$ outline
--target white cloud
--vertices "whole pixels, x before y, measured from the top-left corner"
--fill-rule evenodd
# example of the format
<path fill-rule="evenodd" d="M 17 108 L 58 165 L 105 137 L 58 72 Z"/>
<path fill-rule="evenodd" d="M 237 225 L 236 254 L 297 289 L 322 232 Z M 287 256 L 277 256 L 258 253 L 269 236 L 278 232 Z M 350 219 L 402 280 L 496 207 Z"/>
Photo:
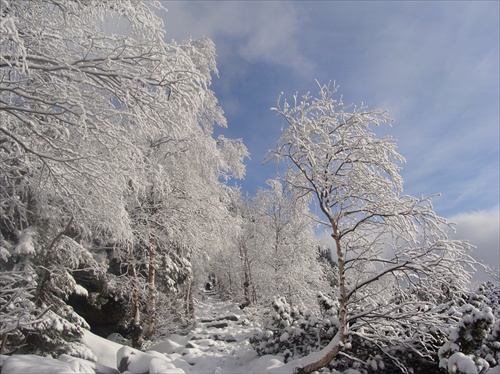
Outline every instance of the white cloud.
<path fill-rule="evenodd" d="M 199 1 L 179 2 L 175 1 L 165 4 L 169 11 L 164 17 L 165 25 L 167 32 L 166 39 L 177 39 L 209 37 L 214 41 L 219 48 L 219 54 L 225 54 L 224 58 L 229 58 L 228 54 L 236 53 L 240 57 L 250 62 L 266 62 L 290 68 L 294 71 L 307 74 L 313 70 L 314 63 L 300 52 L 299 46 L 302 23 L 293 3 L 277 2 L 249 2 L 227 1 L 217 2 Z"/>
<path fill-rule="evenodd" d="M 457 239 L 463 239 L 467 240 L 477 248 L 472 255 L 478 261 L 482 262 L 486 265 L 498 270 L 500 266 L 500 238 L 499 234 L 500 220 L 500 205 L 487 210 L 465 213 L 461 213 L 451 217 L 449 220 L 456 223 L 456 233 L 452 236 Z M 480 282 L 490 280 L 488 275 L 482 270 L 479 270 L 473 280 Z"/>

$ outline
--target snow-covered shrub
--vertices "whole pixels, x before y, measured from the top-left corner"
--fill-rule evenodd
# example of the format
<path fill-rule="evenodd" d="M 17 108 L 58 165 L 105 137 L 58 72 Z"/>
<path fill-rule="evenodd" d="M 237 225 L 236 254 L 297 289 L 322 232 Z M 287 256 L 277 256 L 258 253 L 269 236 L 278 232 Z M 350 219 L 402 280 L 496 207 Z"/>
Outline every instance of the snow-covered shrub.
<path fill-rule="evenodd" d="M 491 367 L 500 364 L 500 284 L 495 284 L 491 282 L 486 282 L 479 287 L 478 294 L 486 296 L 485 303 L 491 308 L 496 321 L 493 323 L 491 328 L 483 342 L 481 350 L 483 358 L 487 360 Z"/>
<path fill-rule="evenodd" d="M 325 346 L 337 332 L 338 321 L 333 312 L 335 303 L 320 293 L 317 297 L 324 315 L 322 318 L 315 315 L 309 311 L 304 312 L 294 306 L 289 305 L 284 297 L 276 298 L 272 304 L 273 310 L 268 321 L 266 322 L 264 330 L 258 333 L 250 339 L 250 343 L 259 355 L 272 354 L 282 354 L 287 361 L 293 358 L 298 358 L 319 350 Z"/>
<path fill-rule="evenodd" d="M 413 373 L 439 372 L 438 348 L 444 344 L 450 327 L 458 323 L 463 314 L 460 310 L 461 301 L 450 301 L 436 306 L 429 304 L 425 308 L 428 314 L 440 316 L 430 320 L 435 324 L 422 319 L 417 329 L 406 328 L 390 320 L 384 325 L 377 325 L 376 329 L 368 325 L 357 328 L 349 334 L 346 344 L 337 358 L 330 363 L 329 367 L 338 371 L 355 370 L 365 373 L 398 373 L 407 370 Z M 272 311 L 262 331 L 249 340 L 259 355 L 280 354 L 284 356 L 286 361 L 304 356 L 311 352 L 318 351 L 328 344 L 337 331 L 337 321 L 336 314 L 338 310 L 337 301 L 319 293 L 317 299 L 320 311 L 318 315 L 292 306 L 283 298 L 277 298 L 272 305 Z M 394 299 L 394 305 L 399 302 Z"/>
<path fill-rule="evenodd" d="M 66 354 L 70 356 L 82 358 L 88 360 L 95 361 L 96 359 L 93 353 L 87 348 L 80 341 L 85 329 L 90 329 L 84 319 L 74 312 L 72 308 L 62 303 L 57 309 L 57 314 L 51 310 L 47 313 L 47 318 L 34 326 L 36 331 L 28 338 L 31 346 L 30 351 L 43 354 L 49 354 L 55 357 L 61 354 Z"/>
<path fill-rule="evenodd" d="M 1 341 L 0 352 L 5 353 L 10 351 L 18 346 L 25 338 L 23 331 L 28 331 L 33 328 L 36 323 L 44 319 L 44 312 L 41 308 L 37 308 L 33 302 L 35 289 L 32 277 L 28 276 L 24 273 L 19 271 L 5 271 L 0 262 L 0 335 Z"/>
<path fill-rule="evenodd" d="M 500 362 L 500 318 L 497 318 L 496 322 L 493 325 L 490 331 L 487 335 L 484 341 L 484 346 L 483 344 L 482 350 L 485 354 L 484 358 L 492 365 L 498 365 Z"/>
<path fill-rule="evenodd" d="M 458 312 L 462 315 L 457 324 L 450 329 L 447 342 L 438 350 L 439 360 L 439 366 L 451 373 L 462 373 L 466 374 L 475 373 L 481 373 L 487 370 L 490 366 L 489 362 L 484 358 L 484 342 L 487 337 L 489 332 L 495 321 L 491 308 L 482 304 L 482 298 L 476 295 L 472 295 L 470 302 L 461 306 Z"/>

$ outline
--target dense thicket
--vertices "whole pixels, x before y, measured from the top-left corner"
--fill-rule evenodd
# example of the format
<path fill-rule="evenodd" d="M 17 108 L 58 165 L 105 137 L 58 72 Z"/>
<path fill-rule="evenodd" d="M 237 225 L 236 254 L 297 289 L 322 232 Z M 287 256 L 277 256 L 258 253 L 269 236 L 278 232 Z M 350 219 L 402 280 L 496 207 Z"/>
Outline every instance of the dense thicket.
<path fill-rule="evenodd" d="M 420 340 L 427 331 L 423 331 L 418 335 L 410 335 L 403 326 L 397 333 L 405 336 L 405 345 L 395 341 L 391 343 L 380 343 L 383 339 L 365 336 L 361 334 L 351 335 L 337 358 L 328 364 L 329 368 L 344 372 L 355 369 L 360 372 L 373 373 L 377 372 L 392 373 L 410 372 L 415 373 L 444 372 L 468 374 L 485 372 L 489 368 L 498 364 L 500 357 L 500 308 L 498 302 L 499 286 L 489 282 L 482 285 L 475 291 L 437 305 L 429 303 L 426 312 L 439 315 L 439 325 L 431 327 L 431 339 Z M 276 298 L 272 303 L 271 313 L 263 322 L 263 329 L 251 338 L 250 342 L 259 355 L 282 355 L 287 363 L 325 348 L 338 331 L 339 326 L 337 301 L 319 293 L 317 301 L 320 310 L 290 305 L 284 297 Z"/>

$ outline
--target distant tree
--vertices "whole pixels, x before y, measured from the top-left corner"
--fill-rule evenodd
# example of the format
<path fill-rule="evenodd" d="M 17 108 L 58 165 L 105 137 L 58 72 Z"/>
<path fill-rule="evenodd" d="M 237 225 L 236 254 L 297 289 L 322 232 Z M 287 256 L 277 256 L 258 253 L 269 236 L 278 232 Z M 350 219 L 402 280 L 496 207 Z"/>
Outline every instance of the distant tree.
<path fill-rule="evenodd" d="M 463 241 L 451 240 L 446 233 L 447 222 L 434 212 L 430 198 L 418 198 L 402 195 L 403 185 L 398 164 L 405 160 L 396 151 L 396 142 L 389 137 L 377 138 L 370 130 L 370 126 L 390 122 L 384 111 L 369 110 L 364 106 L 345 106 L 342 101 L 332 98 L 338 87 L 329 85 L 319 86 L 319 96 L 314 98 L 308 94 L 301 97 L 295 95 L 292 104 L 280 98 L 275 110 L 283 119 L 286 125 L 276 147 L 270 155 L 279 161 L 286 161 L 289 169 L 285 182 L 301 193 L 313 195 L 320 211 L 326 219 L 323 223 L 331 230 L 338 267 L 338 332 L 323 350 L 288 365 L 298 373 L 310 373 L 327 365 L 342 352 L 349 338 L 358 337 L 375 344 L 382 354 L 394 360 L 403 372 L 406 366 L 391 354 L 391 347 L 412 347 L 418 355 L 426 356 L 425 350 L 418 349 L 420 342 L 432 339 L 432 326 L 439 323 L 439 315 L 428 309 L 429 304 L 456 297 L 465 292 L 469 277 L 465 269 L 466 264 L 473 261 L 469 255 L 470 245 Z M 426 293 L 425 299 L 418 295 Z"/>
<path fill-rule="evenodd" d="M 257 224 L 255 230 L 257 237 L 255 243 L 257 282 L 257 287 L 261 296 L 261 302 L 267 305 L 278 295 L 283 296 L 294 305 L 301 303 L 308 305 L 316 305 L 316 292 L 320 291 L 327 292 L 329 287 L 319 261 L 317 251 L 318 243 L 314 231 L 315 222 L 309 208 L 310 196 L 301 197 L 296 195 L 297 191 L 278 179 L 267 180 L 268 188 L 259 188 L 255 196 L 252 200 L 252 206 Z"/>
<path fill-rule="evenodd" d="M 221 291 L 245 306 L 252 304 L 268 307 L 277 295 L 285 296 L 293 305 L 316 304 L 315 293 L 319 291 L 328 292 L 329 287 L 327 278 L 317 252 L 318 243 L 313 228 L 313 219 L 310 214 L 307 199 L 296 199 L 291 190 L 279 180 L 267 180 L 268 188 L 259 188 L 255 196 L 243 198 L 239 191 L 232 191 L 229 210 L 233 219 L 227 220 L 231 228 L 223 234 L 225 247 L 212 254 L 207 269 L 217 276 L 217 285 Z"/>

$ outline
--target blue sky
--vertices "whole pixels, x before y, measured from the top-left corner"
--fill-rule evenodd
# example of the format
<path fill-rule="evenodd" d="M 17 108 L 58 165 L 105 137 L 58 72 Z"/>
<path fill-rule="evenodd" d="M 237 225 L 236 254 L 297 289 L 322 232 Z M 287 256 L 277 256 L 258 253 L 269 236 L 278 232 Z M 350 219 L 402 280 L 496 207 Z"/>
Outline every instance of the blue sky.
<path fill-rule="evenodd" d="M 398 150 L 406 159 L 402 172 L 405 183 L 405 193 L 416 196 L 442 193 L 433 203 L 439 214 L 459 223 L 458 234 L 479 247 L 485 261 L 495 266 L 499 265 L 499 126 L 499 35 L 500 3 L 496 1 L 253 1 L 163 1 L 168 13 L 163 14 L 167 41 L 207 36 L 214 41 L 217 49 L 219 77 L 214 79 L 212 88 L 226 114 L 229 127 L 221 132 L 227 137 L 242 138 L 251 153 L 245 180 L 238 183 L 251 194 L 268 179 L 275 176 L 274 164 L 261 165 L 266 153 L 274 147 L 280 135 L 281 121 L 270 109 L 275 103 L 281 91 L 289 98 L 296 92 L 316 91 L 315 78 L 321 83 L 336 81 L 345 103 L 365 103 L 370 108 L 386 109 L 394 120 L 393 127 L 377 130 L 380 135 L 391 134 L 398 142 Z"/>

